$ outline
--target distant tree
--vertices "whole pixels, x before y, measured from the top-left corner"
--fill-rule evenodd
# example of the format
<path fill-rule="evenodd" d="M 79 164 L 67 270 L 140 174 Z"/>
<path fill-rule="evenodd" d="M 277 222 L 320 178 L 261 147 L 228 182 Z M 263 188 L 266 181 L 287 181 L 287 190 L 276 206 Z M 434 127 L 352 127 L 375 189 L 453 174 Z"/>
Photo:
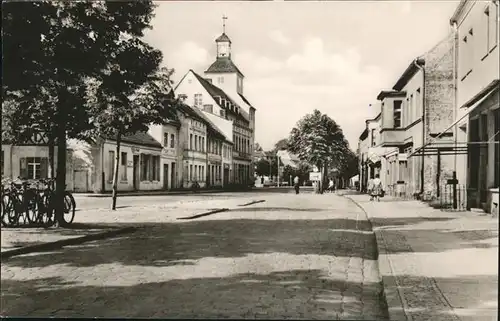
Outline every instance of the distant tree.
<path fill-rule="evenodd" d="M 259 143 L 256 142 L 255 145 L 254 150 L 257 151 L 263 151 L 263 150 Z"/>
<path fill-rule="evenodd" d="M 259 176 L 269 176 L 270 172 L 270 165 L 269 161 L 263 158 L 256 162 L 256 174 Z"/>
<path fill-rule="evenodd" d="M 147 131 L 150 124 L 164 124 L 167 119 L 175 118 L 176 100 L 171 87 L 170 75 L 172 71 L 165 68 L 158 70 L 158 66 L 161 61 L 161 53 L 135 38 L 128 46 L 122 46 L 121 51 L 117 52 L 114 60 L 110 59 L 109 72 L 106 76 L 99 79 L 100 84 L 97 86 L 95 98 L 92 104 L 95 128 L 91 132 L 90 136 L 113 137 L 116 142 L 115 165 L 113 176 L 112 209 L 116 211 L 118 176 L 119 178 L 121 140 L 125 136 L 134 134 L 140 131 Z"/>
<path fill-rule="evenodd" d="M 282 138 L 284 139 L 280 139 L 275 145 L 273 151 L 276 152 L 282 150 L 288 150 L 288 148 L 289 142 L 287 138 Z"/>
<path fill-rule="evenodd" d="M 316 166 L 320 169 L 322 175 L 319 192 L 323 192 L 329 166 L 338 166 L 345 158 L 349 150 L 348 144 L 339 125 L 332 119 L 318 110 L 314 110 L 312 114 L 307 114 L 297 123 L 296 127 L 292 129 L 289 140 L 289 150 L 294 153 L 303 161 Z"/>

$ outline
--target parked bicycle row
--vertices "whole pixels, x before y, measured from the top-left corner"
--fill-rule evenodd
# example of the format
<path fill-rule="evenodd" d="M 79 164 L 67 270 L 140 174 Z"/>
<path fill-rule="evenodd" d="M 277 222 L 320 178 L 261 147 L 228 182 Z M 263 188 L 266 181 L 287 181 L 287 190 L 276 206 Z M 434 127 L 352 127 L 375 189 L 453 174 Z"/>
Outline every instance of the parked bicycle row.
<path fill-rule="evenodd" d="M 56 206 L 55 201 L 55 192 L 54 185 L 55 179 L 42 179 L 38 180 L 19 180 L 15 181 L 9 180 L 2 181 L 1 192 L 1 209 L 2 227 L 16 227 L 24 225 L 41 226 L 47 227 L 52 226 L 55 222 L 55 210 Z M 65 223 L 70 224 L 73 222 L 76 208 L 76 202 L 71 192 L 66 191 L 64 197 L 64 210 L 63 219 Z"/>

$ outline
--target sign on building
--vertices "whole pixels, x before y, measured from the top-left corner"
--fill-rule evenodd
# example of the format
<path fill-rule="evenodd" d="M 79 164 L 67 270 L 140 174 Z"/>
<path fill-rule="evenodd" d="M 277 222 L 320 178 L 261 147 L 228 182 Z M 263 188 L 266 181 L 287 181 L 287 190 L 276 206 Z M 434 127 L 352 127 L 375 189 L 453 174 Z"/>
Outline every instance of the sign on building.
<path fill-rule="evenodd" d="M 321 179 L 321 173 L 317 172 L 310 172 L 309 175 L 309 180 L 312 181 L 320 181 Z"/>

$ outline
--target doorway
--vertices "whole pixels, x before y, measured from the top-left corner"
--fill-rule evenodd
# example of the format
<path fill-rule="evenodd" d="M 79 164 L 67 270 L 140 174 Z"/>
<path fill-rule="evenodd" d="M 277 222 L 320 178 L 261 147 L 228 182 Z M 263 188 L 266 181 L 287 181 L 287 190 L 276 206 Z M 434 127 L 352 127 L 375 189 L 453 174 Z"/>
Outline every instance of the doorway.
<path fill-rule="evenodd" d="M 139 173 L 140 173 L 139 168 L 139 155 L 133 155 L 133 189 L 135 190 L 139 190 L 139 184 L 140 180 Z"/>
<path fill-rule="evenodd" d="M 171 189 L 174 189 L 176 186 L 176 164 L 177 163 L 173 162 L 171 164 Z"/>
<path fill-rule="evenodd" d="M 169 171 L 168 164 L 164 164 L 163 167 L 163 189 L 166 190 L 168 189 L 169 173 Z"/>

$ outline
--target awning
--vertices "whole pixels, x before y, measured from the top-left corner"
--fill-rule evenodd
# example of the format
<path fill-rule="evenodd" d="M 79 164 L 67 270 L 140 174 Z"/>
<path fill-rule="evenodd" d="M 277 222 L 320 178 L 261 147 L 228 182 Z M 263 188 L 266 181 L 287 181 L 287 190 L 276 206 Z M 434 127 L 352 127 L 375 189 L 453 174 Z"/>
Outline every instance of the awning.
<path fill-rule="evenodd" d="M 374 164 L 380 161 L 382 157 L 384 157 L 389 153 L 393 152 L 396 149 L 393 147 L 370 147 L 368 150 L 368 155 L 367 160 Z"/>
<path fill-rule="evenodd" d="M 495 91 L 499 89 L 499 81 L 494 79 L 487 87 L 474 97 L 463 105 L 463 107 L 468 107 L 467 111 L 459 118 L 452 123 L 449 127 L 434 138 L 429 140 L 428 142 L 421 147 L 417 149 L 412 153 L 407 156 L 411 157 L 418 154 L 420 155 L 422 154 L 421 150 L 424 149 L 431 149 L 438 150 L 430 146 L 436 142 L 443 134 L 447 132 L 455 126 L 472 112 L 478 106 L 492 95 Z M 451 145 L 453 146 L 448 146 L 447 149 L 451 148 L 456 151 L 462 151 L 459 149 L 463 149 L 463 147 L 457 146 L 452 142 Z M 428 155 L 426 151 L 424 155 Z M 462 143 L 457 145 L 463 145 Z M 467 146 L 464 147 L 467 149 Z"/>

